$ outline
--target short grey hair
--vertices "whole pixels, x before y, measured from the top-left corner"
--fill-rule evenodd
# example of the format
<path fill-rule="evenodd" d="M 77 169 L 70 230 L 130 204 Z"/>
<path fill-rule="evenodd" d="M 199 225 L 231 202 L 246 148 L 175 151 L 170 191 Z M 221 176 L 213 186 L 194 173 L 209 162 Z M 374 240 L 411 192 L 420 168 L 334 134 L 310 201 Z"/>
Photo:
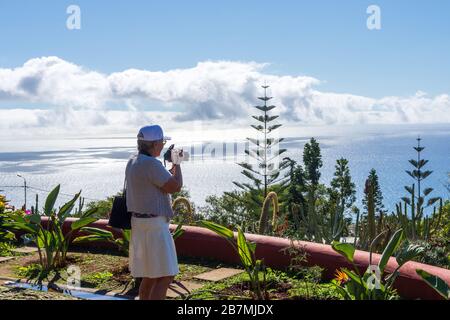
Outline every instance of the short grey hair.
<path fill-rule="evenodd" d="M 155 146 L 158 141 L 151 141 L 137 140 L 137 147 L 139 152 L 141 152 L 150 153 L 150 152 Z"/>

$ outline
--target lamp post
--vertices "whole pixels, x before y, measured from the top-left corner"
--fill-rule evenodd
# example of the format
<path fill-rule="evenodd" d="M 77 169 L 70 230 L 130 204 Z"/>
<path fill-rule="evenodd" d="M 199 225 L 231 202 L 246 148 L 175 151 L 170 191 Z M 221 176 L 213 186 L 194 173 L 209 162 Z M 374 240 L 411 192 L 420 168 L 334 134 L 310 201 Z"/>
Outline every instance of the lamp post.
<path fill-rule="evenodd" d="M 26 180 L 22 175 L 18 174 L 17 175 L 17 176 L 22 178 L 24 181 L 24 199 L 25 203 L 24 210 L 26 210 L 27 204 L 27 187 Z"/>

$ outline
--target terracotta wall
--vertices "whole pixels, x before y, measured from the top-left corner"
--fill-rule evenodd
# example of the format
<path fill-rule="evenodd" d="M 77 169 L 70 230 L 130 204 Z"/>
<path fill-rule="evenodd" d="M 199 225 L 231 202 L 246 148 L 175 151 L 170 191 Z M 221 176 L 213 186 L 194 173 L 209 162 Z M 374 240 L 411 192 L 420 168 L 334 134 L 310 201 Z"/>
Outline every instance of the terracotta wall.
<path fill-rule="evenodd" d="M 205 257 L 213 258 L 223 262 L 240 263 L 239 258 L 227 241 L 209 230 L 200 227 L 184 226 L 185 233 L 176 240 L 176 248 L 179 256 Z M 416 273 L 415 269 L 422 269 L 443 279 L 450 285 L 450 270 L 414 262 L 409 262 L 400 269 L 400 274 L 396 281 L 396 287 L 401 296 L 411 299 L 440 299 L 439 295 L 424 282 Z M 283 269 L 289 265 L 291 258 L 282 251 L 291 245 L 290 240 L 282 238 L 272 237 L 250 234 L 246 234 L 247 239 L 257 244 L 256 254 L 258 258 L 263 258 L 266 265 L 270 267 Z M 318 265 L 324 268 L 324 276 L 329 279 L 333 278 L 336 269 L 343 267 L 352 267 L 344 258 L 333 250 L 329 245 L 300 241 L 296 241 L 295 245 L 303 248 L 308 256 L 307 265 L 311 266 Z M 355 264 L 359 267 L 361 272 L 365 271 L 369 264 L 369 252 L 356 250 L 355 255 Z M 89 226 L 112 230 L 116 235 L 120 235 L 120 231 L 114 230 L 107 225 L 107 220 L 99 220 Z M 394 258 L 391 258 L 386 268 L 386 272 L 392 272 L 398 266 Z M 77 219 L 67 219 L 64 229 L 68 231 L 72 222 Z M 373 254 L 373 263 L 377 263 L 381 257 L 377 254 Z M 171 225 L 169 229 L 174 230 L 177 225 Z"/>

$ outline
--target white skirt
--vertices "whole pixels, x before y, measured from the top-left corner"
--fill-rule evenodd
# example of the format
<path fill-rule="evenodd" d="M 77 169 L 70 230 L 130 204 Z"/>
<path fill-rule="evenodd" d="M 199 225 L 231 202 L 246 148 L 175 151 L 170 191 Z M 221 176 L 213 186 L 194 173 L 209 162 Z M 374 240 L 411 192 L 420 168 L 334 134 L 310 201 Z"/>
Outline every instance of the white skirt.
<path fill-rule="evenodd" d="M 138 218 L 132 217 L 131 222 L 131 236 L 129 250 L 129 267 L 132 276 L 136 278 L 140 277 L 155 278 L 170 276 L 174 276 L 179 273 L 178 262 L 174 241 L 170 232 L 168 219 L 163 216 L 152 218 Z"/>

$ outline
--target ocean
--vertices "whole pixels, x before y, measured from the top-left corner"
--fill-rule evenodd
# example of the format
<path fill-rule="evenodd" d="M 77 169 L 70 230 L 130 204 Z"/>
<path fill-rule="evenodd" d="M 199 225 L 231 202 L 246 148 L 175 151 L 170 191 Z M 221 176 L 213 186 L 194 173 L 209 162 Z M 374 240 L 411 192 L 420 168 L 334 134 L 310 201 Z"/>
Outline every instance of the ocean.
<path fill-rule="evenodd" d="M 27 207 L 34 205 L 36 193 L 40 198 L 40 206 L 43 206 L 47 192 L 57 185 L 61 183 L 61 194 L 57 206 L 69 200 L 73 194 L 81 190 L 86 202 L 103 199 L 120 191 L 123 185 L 124 171 L 127 160 L 135 151 L 136 139 L 131 135 L 126 136 L 43 139 L 0 139 L 0 194 L 6 194 L 12 205 L 21 206 L 24 202 L 24 177 L 27 184 Z M 430 160 L 425 168 L 434 172 L 422 183 L 424 187 L 435 188 L 430 196 L 441 196 L 446 199 L 450 197 L 445 185 L 449 181 L 450 163 L 450 125 L 431 126 L 401 127 L 395 129 L 375 128 L 366 131 L 361 129 L 351 134 L 335 130 L 331 135 L 320 128 L 316 128 L 305 133 L 300 129 L 291 131 L 280 146 L 289 150 L 284 155 L 300 162 L 304 145 L 312 135 L 317 139 L 321 147 L 323 162 L 321 182 L 328 184 L 333 176 L 336 159 L 343 157 L 348 159 L 352 177 L 357 189 L 357 205 L 361 207 L 365 179 L 372 167 L 377 170 L 386 208 L 393 210 L 401 197 L 406 195 L 404 185 L 410 185 L 414 182 L 404 171 L 412 169 L 408 161 L 417 157 L 413 148 L 417 143 L 416 138 L 420 135 L 424 147 L 423 158 Z M 197 207 L 205 205 L 205 198 L 209 195 L 217 195 L 236 189 L 232 181 L 249 181 L 240 172 L 242 168 L 235 163 L 247 160 L 244 156 L 245 138 L 230 141 L 226 140 L 190 141 L 188 131 L 184 140 L 173 141 L 191 153 L 191 160 L 182 164 L 184 183 Z"/>

